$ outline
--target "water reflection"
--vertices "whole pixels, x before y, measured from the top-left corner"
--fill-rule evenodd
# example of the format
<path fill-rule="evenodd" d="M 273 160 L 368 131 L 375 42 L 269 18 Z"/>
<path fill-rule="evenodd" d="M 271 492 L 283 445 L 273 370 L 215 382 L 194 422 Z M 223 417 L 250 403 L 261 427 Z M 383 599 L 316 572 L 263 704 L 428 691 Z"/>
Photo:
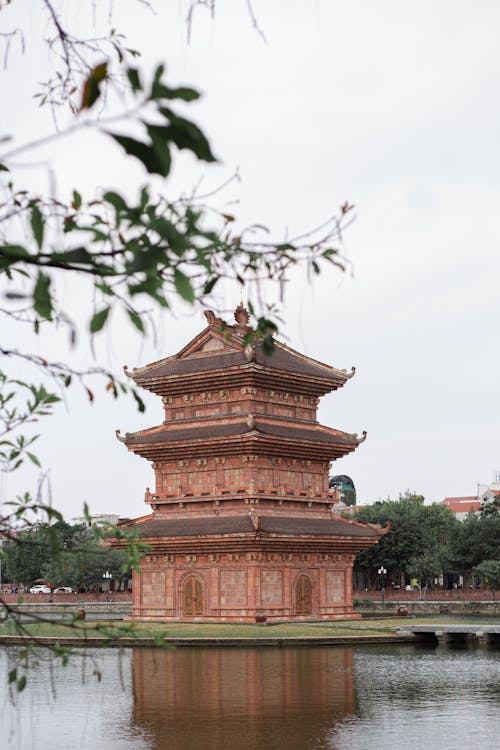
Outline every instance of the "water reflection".
<path fill-rule="evenodd" d="M 497 750 L 498 742 L 500 650 L 480 648 L 461 649 L 379 645 L 355 648 L 297 647 L 241 649 L 235 648 L 179 648 L 175 651 L 140 649 L 120 651 L 116 649 L 89 650 L 84 658 L 75 656 L 63 670 L 44 653 L 30 670 L 28 686 L 12 705 L 6 678 L 16 649 L 0 650 L 0 748 L 16 750 L 216 750 L 367 750 L 375 747 L 396 750 Z M 98 682 L 92 672 L 98 667 L 103 679 Z"/>
<path fill-rule="evenodd" d="M 133 657 L 134 705 L 132 715 L 133 726 L 148 735 L 151 750 L 189 750 L 202 747 L 210 750 L 286 748 L 290 750 L 303 750 L 322 747 L 337 722 L 356 712 L 352 649 L 301 648 L 283 649 L 270 647 L 257 649 L 179 649 L 172 653 L 153 649 L 135 650 Z"/>

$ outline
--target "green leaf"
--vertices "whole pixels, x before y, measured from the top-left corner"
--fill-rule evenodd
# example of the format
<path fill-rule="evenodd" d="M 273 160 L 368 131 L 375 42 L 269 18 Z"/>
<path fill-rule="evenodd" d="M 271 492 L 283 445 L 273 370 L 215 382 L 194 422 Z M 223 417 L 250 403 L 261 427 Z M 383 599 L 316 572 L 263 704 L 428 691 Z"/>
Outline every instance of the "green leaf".
<path fill-rule="evenodd" d="M 108 317 L 110 310 L 109 306 L 94 314 L 91 320 L 90 325 L 90 332 L 93 334 L 101 330 L 105 324 Z"/>
<path fill-rule="evenodd" d="M 18 245 L 4 245 L 0 247 L 0 269 L 7 268 L 17 262 L 29 257 L 31 255 L 26 248 Z"/>
<path fill-rule="evenodd" d="M 155 87 L 159 85 L 161 81 L 161 78 L 164 72 L 165 68 L 163 64 L 159 64 L 156 69 L 155 72 L 152 85 L 152 92 L 154 91 Z"/>
<path fill-rule="evenodd" d="M 5 171 L 9 172 L 10 171 L 8 167 L 5 165 L 1 163 L 0 164 L 0 173 L 1 171 Z"/>
<path fill-rule="evenodd" d="M 162 168 L 161 174 L 168 175 L 171 167 L 171 159 L 170 150 L 168 144 L 168 138 L 165 137 L 165 129 L 160 126 L 150 125 L 145 122 L 149 136 L 150 135 L 155 155 Z"/>
<path fill-rule="evenodd" d="M 73 263 L 89 264 L 93 260 L 92 256 L 85 247 L 81 246 L 67 251 L 61 254 L 57 254 L 57 258 L 64 262 Z"/>
<path fill-rule="evenodd" d="M 126 72 L 133 91 L 137 91 L 143 89 L 140 81 L 139 73 L 138 69 L 134 68 L 128 68 Z"/>
<path fill-rule="evenodd" d="M 126 153 L 138 159 L 145 167 L 149 173 L 158 174 L 162 176 L 167 176 L 170 170 L 170 159 L 168 165 L 168 169 L 165 168 L 166 159 L 159 158 L 154 147 L 129 137 L 108 132 L 109 135 L 124 149 Z"/>
<path fill-rule="evenodd" d="M 191 303 L 194 303 L 195 299 L 194 289 L 190 280 L 183 272 L 176 268 L 174 271 L 174 282 L 176 290 L 182 298 Z"/>
<path fill-rule="evenodd" d="M 130 319 L 136 328 L 142 333 L 145 331 L 143 322 L 140 316 L 135 311 L 128 309 L 127 312 L 129 316 Z"/>
<path fill-rule="evenodd" d="M 168 100 L 179 99 L 190 102 L 197 99 L 201 96 L 196 90 L 186 87 L 171 88 L 165 85 L 161 80 L 164 70 L 164 65 L 159 65 L 155 72 L 151 90 L 150 99 L 170 99 Z"/>
<path fill-rule="evenodd" d="M 108 203 L 112 205 L 115 209 L 117 213 L 121 211 L 126 211 L 128 207 L 125 201 L 119 193 L 112 191 L 107 191 L 103 196 L 104 200 Z"/>
<path fill-rule="evenodd" d="M 164 108 L 160 108 L 161 113 L 168 119 L 170 124 L 163 129 L 165 137 L 168 141 L 172 141 L 180 149 L 187 149 L 191 151 L 201 160 L 209 162 L 215 162 L 216 160 L 211 151 L 208 141 L 200 129 L 192 122 L 183 118 L 175 116 L 169 109 Z"/>
<path fill-rule="evenodd" d="M 149 192 L 147 188 L 148 187 L 143 187 L 141 191 L 140 206 L 141 213 L 145 209 L 149 201 Z"/>
<path fill-rule="evenodd" d="M 81 207 L 82 201 L 81 195 L 80 195 L 78 191 L 74 190 L 73 191 L 73 200 L 72 207 L 76 210 L 77 210 Z"/>
<path fill-rule="evenodd" d="M 108 296 L 113 296 L 113 290 L 108 285 L 103 282 L 95 282 L 95 287 L 101 291 L 104 294 Z"/>
<path fill-rule="evenodd" d="M 179 99 L 188 102 L 194 101 L 200 98 L 199 92 L 194 89 L 187 87 L 181 87 L 171 88 L 160 82 L 153 85 L 150 98 L 158 100 L 164 99 L 171 100 Z"/>
<path fill-rule="evenodd" d="M 16 681 L 17 679 L 17 669 L 13 668 L 15 669 L 10 670 L 8 674 L 8 680 L 9 684 Z"/>
<path fill-rule="evenodd" d="M 83 89 L 80 110 L 91 108 L 100 96 L 101 94 L 101 83 L 106 80 L 108 76 L 107 71 L 107 63 L 105 62 L 94 67 L 86 81 Z"/>
<path fill-rule="evenodd" d="M 20 679 L 17 682 L 17 688 L 18 692 L 22 692 L 24 689 L 26 685 L 26 676 L 24 675 L 22 675 Z"/>
<path fill-rule="evenodd" d="M 141 398 L 140 397 L 134 389 L 131 390 L 131 391 L 134 398 L 138 407 L 139 412 L 144 413 L 145 411 L 145 405 Z"/>
<path fill-rule="evenodd" d="M 38 274 L 33 294 L 33 306 L 35 311 L 40 317 L 48 320 L 52 320 L 52 299 L 50 291 L 51 278 L 41 271 Z"/>
<path fill-rule="evenodd" d="M 29 452 L 27 452 L 27 454 L 30 459 L 36 466 L 41 467 L 41 464 L 38 458 L 33 454 Z"/>
<path fill-rule="evenodd" d="M 220 278 L 221 277 L 217 276 L 209 280 L 205 285 L 203 294 L 208 295 L 212 291 L 216 284 L 220 279 Z"/>

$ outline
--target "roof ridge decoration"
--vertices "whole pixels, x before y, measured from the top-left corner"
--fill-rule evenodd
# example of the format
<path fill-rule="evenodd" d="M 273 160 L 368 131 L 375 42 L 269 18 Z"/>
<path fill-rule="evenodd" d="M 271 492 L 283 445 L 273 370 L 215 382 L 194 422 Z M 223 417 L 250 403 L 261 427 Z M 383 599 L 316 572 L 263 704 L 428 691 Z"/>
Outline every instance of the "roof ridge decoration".
<path fill-rule="evenodd" d="M 236 308 L 234 312 L 234 317 L 236 324 L 234 327 L 237 333 L 244 335 L 248 332 L 249 328 L 249 321 L 250 317 L 248 312 L 241 302 Z"/>
<path fill-rule="evenodd" d="M 213 327 L 217 326 L 219 328 L 226 325 L 225 321 L 221 318 L 215 315 L 214 311 L 206 309 L 203 313 L 206 319 L 209 326 Z"/>
<path fill-rule="evenodd" d="M 258 379 L 262 384 L 270 377 L 282 377 L 288 380 L 293 377 L 295 386 L 299 383 L 310 392 L 323 395 L 332 390 L 342 387 L 347 380 L 353 377 L 355 370 L 338 369 L 301 353 L 278 340 L 274 340 L 274 351 L 270 354 L 264 351 L 263 344 L 249 324 L 250 315 L 241 302 L 234 312 L 235 321 L 234 325 L 225 322 L 211 310 L 205 310 L 208 325 L 177 353 L 132 370 L 124 369 L 125 374 L 133 379 L 137 384 L 158 395 L 180 388 L 187 378 L 194 381 L 203 373 L 209 373 L 212 378 L 221 376 L 227 372 L 234 378 Z"/>

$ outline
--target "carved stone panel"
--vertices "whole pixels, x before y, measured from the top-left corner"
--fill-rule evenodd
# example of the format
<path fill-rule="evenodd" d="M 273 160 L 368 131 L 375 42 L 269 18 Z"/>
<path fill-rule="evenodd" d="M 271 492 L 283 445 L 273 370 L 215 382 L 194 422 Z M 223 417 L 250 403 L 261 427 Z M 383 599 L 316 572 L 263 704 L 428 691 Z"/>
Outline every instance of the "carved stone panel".
<path fill-rule="evenodd" d="M 165 572 L 154 570 L 143 570 L 141 577 L 142 603 L 144 607 L 162 607 L 165 603 Z"/>
<path fill-rule="evenodd" d="M 243 607 L 247 605 L 247 570 L 221 570 L 220 575 L 220 607 Z"/>
<path fill-rule="evenodd" d="M 262 605 L 267 605 L 267 606 L 283 604 L 283 573 L 281 570 L 269 569 L 263 569 L 261 575 L 261 599 Z"/>
<path fill-rule="evenodd" d="M 328 570 L 326 576 L 326 599 L 328 604 L 335 602 L 342 602 L 344 598 L 345 575 L 343 571 L 333 570 Z"/>

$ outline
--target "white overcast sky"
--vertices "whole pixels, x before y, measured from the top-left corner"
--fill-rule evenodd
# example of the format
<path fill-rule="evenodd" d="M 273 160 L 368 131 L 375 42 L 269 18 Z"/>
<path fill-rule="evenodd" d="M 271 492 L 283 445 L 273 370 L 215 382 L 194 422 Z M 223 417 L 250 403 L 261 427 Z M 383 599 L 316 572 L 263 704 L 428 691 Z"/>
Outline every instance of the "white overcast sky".
<path fill-rule="evenodd" d="M 164 60 L 171 81 L 194 84 L 205 96 L 191 111 L 209 136 L 220 165 L 210 168 L 182 157 L 165 189 L 171 197 L 191 188 L 201 176 L 207 189 L 223 182 L 238 168 L 242 179 L 223 193 L 243 223 L 257 222 L 268 225 L 277 237 L 315 227 L 347 199 L 356 205 L 357 220 L 344 238 L 353 273 L 326 272 L 311 285 L 298 273 L 288 287 L 284 313 L 286 342 L 307 354 L 341 368 L 356 365 L 357 375 L 340 391 L 321 400 L 321 423 L 351 432 L 368 431 L 368 439 L 353 455 L 335 463 L 333 471 L 353 476 L 360 504 L 412 489 L 432 500 L 475 493 L 477 482 L 490 482 L 492 470 L 500 468 L 499 431 L 500 148 L 499 144 L 500 6 L 497 0 L 470 2 L 459 0 L 315 0 L 253 0 L 253 10 L 267 42 L 253 29 L 245 0 L 217 0 L 214 20 L 201 8 L 195 16 L 191 45 L 186 44 L 185 7 L 169 0 L 155 0 L 156 16 L 133 0 L 112 3 L 115 25 L 126 33 L 131 46 L 142 50 L 145 70 Z M 160 400 L 149 396 L 147 415 L 138 415 L 132 404 L 99 396 L 91 407 L 81 393 L 72 392 L 65 407 L 44 424 L 38 452 L 50 474 L 53 502 L 68 515 L 78 515 L 85 500 L 93 513 L 143 514 L 143 489 L 153 481 L 149 465 L 115 440 L 114 430 L 135 431 L 162 421 Z M 21 143 L 51 131 L 51 119 L 32 102 L 34 83 L 42 78 L 47 55 L 39 39 L 48 33 L 46 18 L 35 1 L 14 4 L 0 13 L 1 31 L 22 24 L 27 42 L 24 57 L 13 44 L 2 77 L 1 129 Z M 23 157 L 24 161 L 48 160 L 58 193 L 66 197 L 74 185 L 87 197 L 97 188 L 118 186 L 131 196 L 147 180 L 144 172 L 105 139 L 80 136 Z M 166 316 L 160 321 L 158 344 L 139 342 L 129 327 L 116 320 L 112 335 L 96 340 L 96 361 L 86 345 L 78 350 L 75 361 L 104 364 L 118 372 L 123 364 L 133 367 L 175 353 L 205 325 L 201 313 L 179 310 L 176 319 Z M 36 342 L 3 322 L 2 341 L 60 359 L 68 356 L 65 334 L 57 333 Z M 58 293 L 74 302 L 77 318 L 87 326 L 91 302 L 79 286 L 59 287 Z M 37 475 L 28 470 L 4 481 L 4 498 L 33 484 Z M 50 182 L 45 169 L 31 167 L 18 172 L 15 180 L 43 188 Z M 66 24 L 86 28 L 85 2 L 64 3 Z M 108 3 L 96 3 L 97 26 L 107 21 Z M 239 290 L 225 288 L 223 305 L 239 303 Z M 14 374 L 28 375 L 19 365 Z"/>

